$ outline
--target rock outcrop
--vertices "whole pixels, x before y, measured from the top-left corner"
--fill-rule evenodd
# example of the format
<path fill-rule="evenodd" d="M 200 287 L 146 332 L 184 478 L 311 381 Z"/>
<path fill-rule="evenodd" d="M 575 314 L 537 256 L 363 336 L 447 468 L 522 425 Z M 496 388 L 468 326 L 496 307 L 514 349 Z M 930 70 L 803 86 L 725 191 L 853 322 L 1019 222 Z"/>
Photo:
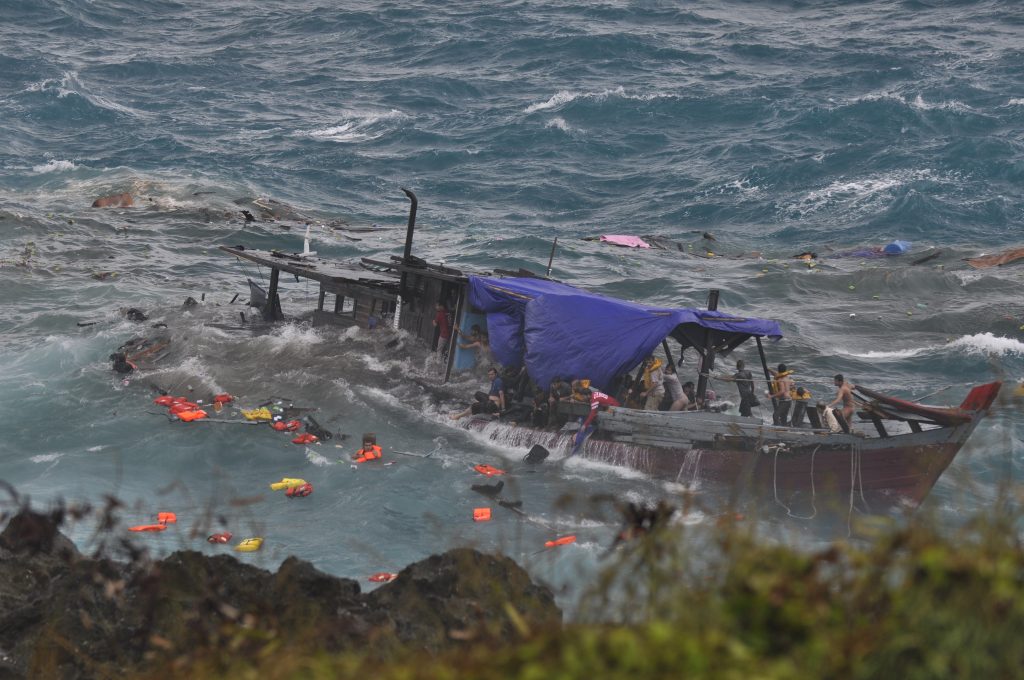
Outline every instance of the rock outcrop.
<path fill-rule="evenodd" d="M 323 574 L 305 561 L 289 557 L 275 573 L 242 563 L 231 556 L 208 556 L 195 551 L 178 551 L 159 561 L 118 561 L 85 557 L 59 532 L 57 518 L 24 511 L 12 519 L 0 537 L 0 678 L 40 677 L 73 678 L 140 672 L 149 664 L 170 662 L 180 657 L 230 648 L 236 653 L 254 651 L 271 641 L 295 654 L 316 651 L 369 650 L 385 659 L 402 649 L 441 650 L 467 640 L 560 625 L 561 615 L 549 590 L 532 582 L 527 573 L 509 558 L 459 548 L 407 566 L 396 580 L 364 594 L 356 581 Z"/>

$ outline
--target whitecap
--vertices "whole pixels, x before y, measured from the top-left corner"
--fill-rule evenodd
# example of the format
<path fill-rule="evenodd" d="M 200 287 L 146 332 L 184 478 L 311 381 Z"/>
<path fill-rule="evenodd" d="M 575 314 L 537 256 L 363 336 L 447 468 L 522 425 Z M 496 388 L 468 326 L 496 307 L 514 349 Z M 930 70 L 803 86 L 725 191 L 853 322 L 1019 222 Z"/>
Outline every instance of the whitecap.
<path fill-rule="evenodd" d="M 862 178 L 837 180 L 825 187 L 811 191 L 789 208 L 804 214 L 842 203 L 857 205 L 868 204 L 892 193 L 896 188 L 912 182 L 924 180 L 937 180 L 930 169 L 912 170 L 903 170 L 877 174 Z"/>
<path fill-rule="evenodd" d="M 384 112 L 378 111 L 360 111 L 350 113 L 338 124 L 312 130 L 300 134 L 316 140 L 344 143 L 351 143 L 369 141 L 379 138 L 390 131 L 390 127 L 382 123 L 408 118 L 407 114 L 395 109 Z"/>
<path fill-rule="evenodd" d="M 903 359 L 922 355 L 922 354 L 954 351 L 960 354 L 980 354 L 994 356 L 1004 356 L 1010 354 L 1024 355 L 1024 343 L 1012 338 L 997 336 L 990 332 L 969 335 L 965 335 L 941 345 L 933 345 L 921 347 L 886 351 L 851 352 L 839 349 L 839 352 L 848 356 L 869 359 Z"/>
<path fill-rule="evenodd" d="M 581 95 L 577 93 L 568 91 L 560 91 L 554 95 L 545 102 L 537 104 L 533 104 L 527 107 L 523 112 L 528 114 L 543 110 L 552 109 L 571 102 Z"/>
<path fill-rule="evenodd" d="M 559 91 L 546 101 L 529 105 L 523 112 L 527 114 L 558 108 L 578 99 L 590 99 L 603 102 L 611 97 L 640 101 L 648 101 L 668 96 L 662 93 L 646 94 L 628 94 L 623 86 L 619 86 L 596 92 L 586 92 L 582 93 L 566 90 Z"/>
<path fill-rule="evenodd" d="M 573 128 L 561 117 L 556 117 L 545 124 L 545 128 L 553 128 L 558 129 L 564 132 L 572 132 Z"/>
<path fill-rule="evenodd" d="M 42 454 L 30 457 L 31 462 L 38 463 L 43 463 L 52 462 L 57 460 L 61 458 L 64 454 L 60 453 L 54 453 L 50 454 Z"/>
<path fill-rule="evenodd" d="M 910 107 L 919 110 L 929 111 L 934 110 L 946 110 L 960 112 L 972 112 L 975 110 L 965 103 L 955 100 L 934 103 L 926 102 L 919 93 L 912 101 L 906 102 Z"/>
<path fill-rule="evenodd" d="M 72 161 L 64 160 L 51 160 L 44 164 L 36 165 L 32 167 L 33 172 L 40 174 L 55 172 L 63 172 L 73 170 L 77 167 Z"/>
<path fill-rule="evenodd" d="M 994 356 L 1004 356 L 1010 354 L 1024 355 L 1024 343 L 1015 339 L 1001 336 L 997 336 L 989 332 L 960 337 L 950 342 L 945 347 L 974 354 L 982 354 Z"/>

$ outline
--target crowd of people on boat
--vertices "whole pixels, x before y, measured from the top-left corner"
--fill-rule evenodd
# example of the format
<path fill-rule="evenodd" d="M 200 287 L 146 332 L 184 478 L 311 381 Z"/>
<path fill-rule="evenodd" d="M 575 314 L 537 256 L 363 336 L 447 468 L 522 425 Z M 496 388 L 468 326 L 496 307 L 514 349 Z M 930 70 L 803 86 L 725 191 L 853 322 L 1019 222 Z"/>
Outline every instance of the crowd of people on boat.
<path fill-rule="evenodd" d="M 580 427 L 585 428 L 593 422 L 601 410 L 614 407 L 653 411 L 724 410 L 732 405 L 728 402 L 720 402 L 714 390 L 706 389 L 702 400 L 698 398 L 693 381 L 680 382 L 677 365 L 652 355 L 642 362 L 635 375 L 625 374 L 619 377 L 606 393 L 589 380 L 555 376 L 546 390 L 534 384 L 524 366 L 502 370 L 492 364 L 487 371 L 488 389 L 475 393 L 473 402 L 464 410 L 450 414 L 453 420 L 481 414 L 505 421 L 537 427 L 560 427 L 569 418 L 558 409 L 559 402 L 575 402 L 589 404 L 589 414 Z M 807 408 L 812 396 L 809 390 L 796 384 L 792 369 L 780 363 L 775 370 L 767 369 L 771 379 L 763 395 L 773 402 L 772 419 L 774 425 L 796 427 L 827 427 L 835 431 L 847 430 L 855 409 L 853 386 L 839 373 L 832 380 L 838 392 L 831 403 L 819 403 L 813 410 Z M 733 383 L 737 386 L 739 415 L 752 418 L 753 408 L 761 406 L 753 374 L 741 359 L 736 361 L 736 371 L 730 375 L 714 375 L 715 379 Z M 475 325 L 466 348 L 486 346 L 486 339 Z"/>

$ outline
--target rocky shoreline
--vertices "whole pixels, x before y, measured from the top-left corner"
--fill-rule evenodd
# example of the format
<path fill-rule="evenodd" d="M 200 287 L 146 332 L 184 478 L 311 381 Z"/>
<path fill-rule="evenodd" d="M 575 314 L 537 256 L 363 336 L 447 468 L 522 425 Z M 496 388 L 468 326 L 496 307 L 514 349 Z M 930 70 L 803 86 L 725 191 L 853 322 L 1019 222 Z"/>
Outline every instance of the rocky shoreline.
<path fill-rule="evenodd" d="M 0 679 L 34 677 L 77 678 L 139 673 L 156 664 L 163 668 L 186 656 L 230 650 L 232 654 L 257 653 L 274 644 L 288 655 L 355 650 L 385 659 L 407 650 L 438 652 L 469 641 L 561 626 L 561 614 L 549 589 L 532 582 L 528 574 L 510 558 L 459 548 L 408 565 L 394 581 L 365 594 L 357 581 L 324 574 L 305 561 L 290 556 L 275 573 L 242 563 L 230 555 L 208 556 L 195 551 L 178 551 L 157 562 L 141 556 L 128 561 L 85 557 L 59 530 L 61 514 L 46 515 L 24 510 L 10 520 L 0 537 Z"/>

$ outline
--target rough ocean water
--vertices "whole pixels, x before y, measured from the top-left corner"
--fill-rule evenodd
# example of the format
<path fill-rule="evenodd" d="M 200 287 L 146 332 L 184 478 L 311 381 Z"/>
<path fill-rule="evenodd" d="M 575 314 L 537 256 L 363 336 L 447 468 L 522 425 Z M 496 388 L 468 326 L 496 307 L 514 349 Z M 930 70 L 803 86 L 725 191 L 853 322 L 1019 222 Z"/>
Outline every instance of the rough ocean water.
<path fill-rule="evenodd" d="M 1016 1 L 483 3 L 149 2 L 105 0 L 0 1 L 0 478 L 38 505 L 120 498 L 125 524 L 148 523 L 163 509 L 182 518 L 175 530 L 138 539 L 159 553 L 185 546 L 213 552 L 204 535 L 219 528 L 266 539 L 265 550 L 242 557 L 268 567 L 295 553 L 328 572 L 363 579 L 457 544 L 504 550 L 565 594 L 588 579 L 618 527 L 614 515 L 594 513 L 583 499 L 601 492 L 644 503 L 674 497 L 680 489 L 625 470 L 574 460 L 526 474 L 516 462 L 525 451 L 450 427 L 444 416 L 460 404 L 432 399 L 415 382 L 434 370 L 424 348 L 387 349 L 369 332 L 312 329 L 303 313 L 315 306 L 316 290 L 285 281 L 283 305 L 292 322 L 274 329 L 240 321 L 246 278 L 268 275 L 218 252 L 219 244 L 299 250 L 306 221 L 319 254 L 343 259 L 401 253 L 409 187 L 421 200 L 414 253 L 471 271 L 546 267 L 552 238 L 559 238 L 552 276 L 598 292 L 665 305 L 704 305 L 710 287 L 721 289 L 723 310 L 779 319 L 787 338 L 769 348 L 769 362 L 787 361 L 815 395 L 832 397 L 831 374 L 902 396 L 957 405 L 973 383 L 1024 378 L 1024 264 L 974 271 L 962 259 L 1024 244 L 1024 7 Z M 355 444 L 298 447 L 263 428 L 171 424 L 153 407 L 151 383 L 198 395 L 227 391 L 249 406 L 276 395 L 319 408 L 318 419 L 337 432 L 376 432 L 386 451 L 436 452 L 429 458 L 390 456 L 393 466 L 353 470 L 346 461 Z M 921 508 L 955 523 L 985 507 L 1020 476 L 1022 415 L 1002 406 L 974 435 Z M 560 533 L 579 535 L 578 544 L 532 556 L 553 531 L 507 512 L 486 525 L 471 522 L 477 461 L 520 470 L 511 480 L 530 514 Z M 122 384 L 106 357 L 123 341 L 146 330 L 120 313 L 133 306 L 166 323 L 175 347 L 159 365 Z M 811 542 L 847 532 L 770 507 L 748 519 L 770 532 Z M 584 239 L 602 234 L 656 235 L 684 244 L 683 252 L 624 250 Z M 911 255 L 883 260 L 828 257 L 832 253 L 895 240 L 912 242 Z M 284 476 L 308 478 L 317 490 L 309 499 L 287 500 L 266 486 Z M 243 221 L 240 205 L 290 205 L 282 220 Z M 93 209 L 94 198 L 124 191 L 134 195 L 134 207 Z M 457 379 L 451 393 L 471 394 L 484 380 L 473 374 Z M 81 546 L 94 545 L 93 525 L 85 521 L 72 530 Z M 813 268 L 789 258 L 809 248 L 824 258 Z M 710 528 L 717 517 L 694 510 L 683 521 Z M 912 256 L 934 250 L 942 257 L 913 267 Z"/>

